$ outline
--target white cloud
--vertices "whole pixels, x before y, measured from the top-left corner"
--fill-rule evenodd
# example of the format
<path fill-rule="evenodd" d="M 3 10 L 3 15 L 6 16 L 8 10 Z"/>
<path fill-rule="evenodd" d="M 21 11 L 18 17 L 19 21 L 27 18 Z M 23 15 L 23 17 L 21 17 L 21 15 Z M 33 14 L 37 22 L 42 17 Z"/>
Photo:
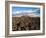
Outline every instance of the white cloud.
<path fill-rule="evenodd" d="M 33 17 L 39 17 L 39 15 L 37 15 L 34 13 L 32 12 L 34 11 L 28 10 L 24 10 L 22 11 L 18 11 L 14 12 L 14 16 L 15 14 L 19 14 L 16 16 L 20 16 L 25 15 Z"/>
<path fill-rule="evenodd" d="M 18 13 L 16 14 L 21 13 L 27 13 L 25 12 L 29 13 L 33 13 L 33 11 L 29 10 L 23 10 L 21 11 L 17 11 L 12 13 L 14 14 Z"/>

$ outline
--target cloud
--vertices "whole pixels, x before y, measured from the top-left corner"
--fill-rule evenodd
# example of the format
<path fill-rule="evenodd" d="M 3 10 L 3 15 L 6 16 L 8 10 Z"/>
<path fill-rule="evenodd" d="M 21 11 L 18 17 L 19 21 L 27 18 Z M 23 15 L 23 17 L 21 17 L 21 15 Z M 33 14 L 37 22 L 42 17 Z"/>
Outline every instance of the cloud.
<path fill-rule="evenodd" d="M 25 15 L 30 16 L 32 16 L 37 17 L 35 16 L 40 16 L 38 13 L 38 15 L 33 12 L 34 11 L 28 10 L 23 10 L 21 11 L 17 11 L 13 13 L 13 16 L 27 16 Z"/>

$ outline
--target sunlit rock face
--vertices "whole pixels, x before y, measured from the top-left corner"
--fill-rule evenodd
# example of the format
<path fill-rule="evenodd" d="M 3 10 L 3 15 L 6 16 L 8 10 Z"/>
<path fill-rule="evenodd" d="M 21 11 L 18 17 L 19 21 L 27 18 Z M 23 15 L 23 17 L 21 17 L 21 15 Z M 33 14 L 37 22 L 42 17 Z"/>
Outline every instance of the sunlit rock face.
<path fill-rule="evenodd" d="M 12 31 L 17 31 L 30 30 L 40 30 L 40 17 L 34 17 L 26 16 L 22 16 L 20 17 L 12 17 Z"/>

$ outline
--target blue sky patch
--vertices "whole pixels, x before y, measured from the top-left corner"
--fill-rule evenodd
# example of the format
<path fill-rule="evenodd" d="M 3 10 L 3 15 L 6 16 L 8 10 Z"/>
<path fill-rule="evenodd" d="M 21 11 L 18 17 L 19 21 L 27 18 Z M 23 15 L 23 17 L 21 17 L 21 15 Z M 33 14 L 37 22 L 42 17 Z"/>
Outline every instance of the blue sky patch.
<path fill-rule="evenodd" d="M 12 15 L 19 15 L 28 14 L 26 13 L 28 11 L 31 11 L 33 13 L 29 13 L 29 14 L 33 14 L 37 16 L 37 15 L 40 16 L 40 8 L 32 7 L 14 7 L 13 5 L 12 10 Z M 24 12 L 22 12 L 23 11 L 27 11 L 26 12 Z M 18 13 L 20 12 L 21 10 L 21 12 L 22 13 Z"/>

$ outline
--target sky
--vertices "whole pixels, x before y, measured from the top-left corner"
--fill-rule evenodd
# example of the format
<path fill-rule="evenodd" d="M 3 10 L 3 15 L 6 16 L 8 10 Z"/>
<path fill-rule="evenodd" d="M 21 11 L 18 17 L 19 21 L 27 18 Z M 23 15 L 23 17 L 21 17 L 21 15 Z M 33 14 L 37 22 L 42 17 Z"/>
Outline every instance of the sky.
<path fill-rule="evenodd" d="M 29 14 L 34 14 L 36 17 L 37 15 L 40 16 L 40 8 L 32 7 L 14 7 L 13 5 L 12 10 L 12 15 L 20 14 L 20 11 L 22 15 L 22 11 L 30 11 L 33 12 Z M 25 12 L 24 13 L 25 15 Z"/>

